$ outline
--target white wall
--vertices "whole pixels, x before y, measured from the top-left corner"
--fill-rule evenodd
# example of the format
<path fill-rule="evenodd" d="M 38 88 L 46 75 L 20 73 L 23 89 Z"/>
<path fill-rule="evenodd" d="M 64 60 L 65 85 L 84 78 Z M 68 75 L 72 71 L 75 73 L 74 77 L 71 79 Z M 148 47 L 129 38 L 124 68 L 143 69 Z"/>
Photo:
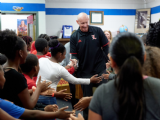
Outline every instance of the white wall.
<path fill-rule="evenodd" d="M 152 8 L 158 6 L 160 6 L 160 1 L 159 0 L 155 0 L 152 2 L 148 2 L 147 4 L 147 8 Z M 158 21 L 160 18 L 160 13 L 155 13 L 157 14 L 151 14 L 151 23 L 158 22 Z"/>
<path fill-rule="evenodd" d="M 28 19 L 26 18 L 30 15 L 1 15 L 1 26 L 2 30 L 9 29 L 14 31 L 15 30 L 17 34 L 17 19 Z"/>
<path fill-rule="evenodd" d="M 39 28 L 39 35 L 42 34 L 46 34 L 46 16 L 45 12 L 41 11 L 43 12 L 38 12 L 39 16 L 39 22 L 38 20 Z"/>
<path fill-rule="evenodd" d="M 78 24 L 76 23 L 77 17 L 77 15 L 46 15 L 46 25 L 47 29 L 46 31 L 48 35 L 57 35 L 62 28 L 62 25 L 71 25 L 73 26 L 73 30 L 79 29 L 78 28 Z M 135 16 L 104 16 L 104 25 L 100 25 L 98 26 L 102 28 L 102 30 L 111 30 L 112 32 L 116 32 L 119 28 L 122 25 L 126 25 L 128 28 L 130 32 L 134 32 L 134 26 Z"/>
<path fill-rule="evenodd" d="M 77 2 L 76 3 L 70 2 L 57 2 L 53 0 L 55 2 L 46 1 L 46 8 L 84 8 L 103 9 L 138 9 L 143 8 L 144 4 L 141 2 L 137 3 L 133 3 L 133 0 L 132 2 L 122 3 L 124 1 L 112 3 L 106 3 L 99 2 L 101 3 L 89 2 L 83 2 L 85 3 Z M 76 24 L 77 15 L 46 15 L 46 30 L 47 34 L 52 35 L 57 35 L 58 31 L 59 31 L 62 29 L 62 25 L 72 25 L 74 30 L 78 28 L 77 22 Z M 100 27 L 104 30 L 110 30 L 113 32 L 117 31 L 121 25 L 126 25 L 128 28 L 130 32 L 134 32 L 134 25 L 135 17 L 134 15 L 126 16 L 118 15 L 120 16 L 110 15 L 105 15 L 104 18 L 104 25 L 98 26 Z"/>

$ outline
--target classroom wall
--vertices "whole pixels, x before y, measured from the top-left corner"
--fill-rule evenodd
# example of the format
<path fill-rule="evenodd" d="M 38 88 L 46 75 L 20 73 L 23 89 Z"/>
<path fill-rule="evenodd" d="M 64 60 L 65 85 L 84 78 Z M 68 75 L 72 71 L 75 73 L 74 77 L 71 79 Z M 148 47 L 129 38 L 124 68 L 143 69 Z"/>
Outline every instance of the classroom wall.
<path fill-rule="evenodd" d="M 151 23 L 157 22 L 160 18 L 160 1 L 158 0 L 156 0 L 152 2 L 148 2 L 147 4 L 147 8 L 151 8 Z"/>
<path fill-rule="evenodd" d="M 72 3 L 74 2 L 67 0 L 70 2 L 57 2 L 54 0 L 52 1 L 54 2 L 48 1 L 46 1 L 46 30 L 47 34 L 52 35 L 57 35 L 60 30 L 62 29 L 62 25 L 72 25 L 73 27 L 73 29 L 78 29 L 78 26 L 76 22 L 77 17 L 78 13 L 82 12 L 86 12 L 89 16 L 89 11 L 104 11 L 104 25 L 100 25 L 99 28 L 100 26 L 103 30 L 107 30 L 106 29 L 113 31 L 111 32 L 116 32 L 119 28 L 122 25 L 126 25 L 128 28 L 130 32 L 134 32 L 135 11 L 135 9 L 138 9 L 143 8 L 144 4 L 143 5 L 142 1 L 138 1 L 134 0 L 137 2 L 129 1 L 123 4 L 123 1 L 113 3 L 103 2 L 105 3 L 100 2 L 98 3 L 83 1 L 85 2 L 78 2 Z"/>
<path fill-rule="evenodd" d="M 46 21 L 45 16 L 46 18 L 45 9 L 45 0 L 0 0 L 0 9 L 2 11 L 14 11 L 12 8 L 14 6 L 24 7 L 25 8 L 21 11 L 37 12 L 38 12 L 39 16 L 39 19 L 38 24 L 39 28 L 38 30 L 39 34 L 46 33 Z M 5 3 L 7 7 L 11 7 L 9 8 L 7 8 L 3 7 L 3 10 L 2 10 L 2 6 L 1 5 L 4 5 Z"/>
<path fill-rule="evenodd" d="M 30 15 L 1 15 L 1 25 L 2 23 L 1 28 L 2 30 L 9 29 L 15 31 L 17 34 L 17 19 L 28 19 L 26 18 Z"/>

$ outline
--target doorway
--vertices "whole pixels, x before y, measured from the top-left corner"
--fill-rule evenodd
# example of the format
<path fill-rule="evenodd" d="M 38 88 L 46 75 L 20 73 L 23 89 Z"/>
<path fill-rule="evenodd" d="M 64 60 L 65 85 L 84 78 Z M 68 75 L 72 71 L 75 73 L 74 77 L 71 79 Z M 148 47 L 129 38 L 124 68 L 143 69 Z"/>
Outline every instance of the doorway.
<path fill-rule="evenodd" d="M 28 36 L 33 37 L 31 38 L 35 41 L 39 34 L 38 31 L 38 13 L 36 12 L 17 12 L 19 13 L 15 12 L 10 12 L 6 11 L 8 12 L 2 12 L 0 16 L 0 29 L 2 30 L 9 29 L 14 31 L 17 35 Z"/>

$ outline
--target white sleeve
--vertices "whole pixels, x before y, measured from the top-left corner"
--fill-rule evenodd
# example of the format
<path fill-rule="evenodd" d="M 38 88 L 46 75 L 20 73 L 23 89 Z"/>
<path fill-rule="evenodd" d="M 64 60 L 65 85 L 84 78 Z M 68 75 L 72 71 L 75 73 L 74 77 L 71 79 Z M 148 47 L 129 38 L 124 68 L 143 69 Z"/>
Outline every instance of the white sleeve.
<path fill-rule="evenodd" d="M 61 67 L 60 74 L 59 74 L 61 77 L 62 78 L 70 83 L 75 84 L 90 84 L 90 79 L 81 78 L 77 78 L 72 75 L 63 67 Z"/>

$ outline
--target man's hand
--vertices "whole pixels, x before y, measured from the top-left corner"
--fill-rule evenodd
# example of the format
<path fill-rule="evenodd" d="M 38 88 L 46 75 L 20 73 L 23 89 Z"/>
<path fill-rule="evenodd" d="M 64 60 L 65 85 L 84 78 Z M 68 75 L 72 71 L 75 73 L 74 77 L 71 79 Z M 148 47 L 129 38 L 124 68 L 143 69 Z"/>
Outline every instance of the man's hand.
<path fill-rule="evenodd" d="M 44 111 L 51 112 L 57 112 L 59 108 L 58 107 L 55 103 L 54 105 L 47 105 L 44 109 Z"/>
<path fill-rule="evenodd" d="M 107 71 L 108 74 L 102 74 L 103 78 L 108 80 L 109 78 L 110 73 L 111 72 Z"/>
<path fill-rule="evenodd" d="M 55 93 L 54 96 L 58 98 L 65 99 L 63 100 L 68 101 L 67 99 L 71 99 L 72 98 L 72 94 L 70 93 L 66 93 L 64 92 L 68 89 L 63 89 L 65 90 L 60 90 L 60 91 Z"/>
<path fill-rule="evenodd" d="M 78 117 L 76 117 L 71 114 L 69 120 L 84 120 L 83 116 L 82 116 L 79 112 Z"/>
<path fill-rule="evenodd" d="M 71 62 L 70 62 L 69 66 L 73 66 L 77 65 L 77 60 L 75 59 L 70 59 Z"/>
<path fill-rule="evenodd" d="M 82 97 L 76 105 L 74 105 L 74 109 L 77 110 L 83 111 L 84 109 L 88 107 L 90 102 L 92 98 L 93 97 L 83 97 L 83 99 Z"/>

